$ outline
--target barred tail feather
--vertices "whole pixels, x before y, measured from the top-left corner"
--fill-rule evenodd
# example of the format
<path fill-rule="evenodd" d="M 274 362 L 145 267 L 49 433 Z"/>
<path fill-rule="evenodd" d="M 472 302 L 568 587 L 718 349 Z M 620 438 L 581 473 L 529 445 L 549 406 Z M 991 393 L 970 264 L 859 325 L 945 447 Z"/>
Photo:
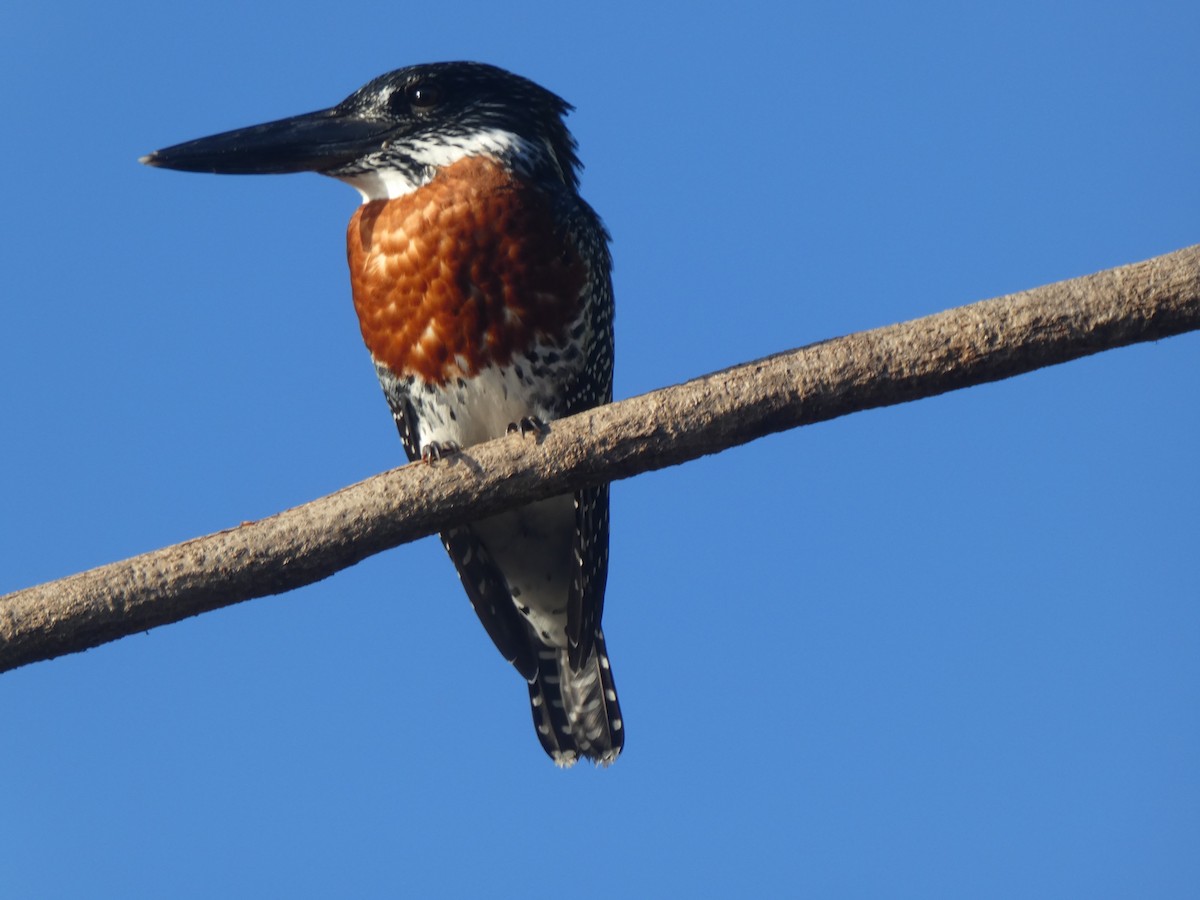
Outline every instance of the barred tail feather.
<path fill-rule="evenodd" d="M 579 752 L 573 737 L 562 691 L 559 660 L 561 651 L 542 645 L 538 649 L 538 670 L 529 682 L 529 693 L 535 729 L 543 748 L 557 766 L 564 768 L 572 766 L 578 760 Z"/>
<path fill-rule="evenodd" d="M 593 650 L 584 665 L 575 671 L 570 667 L 567 650 L 542 646 L 539 652 L 539 671 L 529 685 L 530 696 L 535 728 L 544 749 L 558 767 L 570 767 L 582 756 L 604 766 L 611 764 L 621 752 L 624 739 L 623 723 L 602 633 L 597 632 Z"/>

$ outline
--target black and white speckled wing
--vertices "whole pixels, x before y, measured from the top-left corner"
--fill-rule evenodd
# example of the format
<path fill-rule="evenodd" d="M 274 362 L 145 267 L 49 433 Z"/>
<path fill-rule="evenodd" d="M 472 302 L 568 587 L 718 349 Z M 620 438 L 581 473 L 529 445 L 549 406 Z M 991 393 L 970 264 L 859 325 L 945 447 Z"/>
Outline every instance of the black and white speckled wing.
<path fill-rule="evenodd" d="M 609 551 L 609 489 L 607 484 L 582 490 L 575 494 L 576 525 L 574 539 L 575 572 L 568 608 L 568 625 L 567 629 L 570 665 L 579 670 L 592 651 L 596 633 L 600 626 L 607 578 Z"/>
<path fill-rule="evenodd" d="M 584 201 L 572 197 L 570 209 L 562 216 L 588 270 L 585 327 L 588 339 L 583 356 L 583 363 L 566 385 L 562 416 L 568 416 L 611 402 L 614 360 L 613 314 L 614 308 L 608 235 L 598 217 Z M 583 489 L 575 493 L 576 526 L 574 543 L 575 571 L 569 600 L 567 633 L 571 668 L 578 669 L 585 664 L 592 650 L 601 620 L 609 559 L 609 489 L 607 484 Z"/>

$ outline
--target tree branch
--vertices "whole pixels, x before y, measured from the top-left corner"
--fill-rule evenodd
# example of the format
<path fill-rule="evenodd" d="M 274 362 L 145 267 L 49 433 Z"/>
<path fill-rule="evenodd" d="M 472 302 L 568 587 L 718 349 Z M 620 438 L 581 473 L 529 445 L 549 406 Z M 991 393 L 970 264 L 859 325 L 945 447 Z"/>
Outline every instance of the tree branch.
<path fill-rule="evenodd" d="M 558 421 L 539 441 L 514 435 L 472 448 L 442 463 L 409 465 L 377 476 L 278 515 L 0 597 L 0 672 L 75 651 L 217 608 L 313 583 L 382 550 L 533 500 L 691 460 L 778 431 L 1001 379 L 1123 345 L 1158 339 L 1200 328 L 1200 249 L 1198 245 L 1143 262 L 951 310 L 925 318 L 823 342 L 716 373 Z"/>

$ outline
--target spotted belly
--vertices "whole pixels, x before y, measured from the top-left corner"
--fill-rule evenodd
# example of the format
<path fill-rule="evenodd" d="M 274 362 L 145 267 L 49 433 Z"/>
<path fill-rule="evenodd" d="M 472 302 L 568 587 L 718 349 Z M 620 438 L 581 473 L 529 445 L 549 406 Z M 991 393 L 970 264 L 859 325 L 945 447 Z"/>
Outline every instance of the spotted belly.
<path fill-rule="evenodd" d="M 376 362 L 377 373 L 394 415 L 407 415 L 408 421 L 400 424 L 410 456 L 415 457 L 423 447 L 433 442 L 466 447 L 505 435 L 511 425 L 530 415 L 546 422 L 558 417 L 561 396 L 554 386 L 559 379 L 548 377 L 544 369 L 531 366 L 488 366 L 471 376 L 455 378 L 443 383 L 429 382 L 417 376 L 396 377 L 387 366 Z"/>

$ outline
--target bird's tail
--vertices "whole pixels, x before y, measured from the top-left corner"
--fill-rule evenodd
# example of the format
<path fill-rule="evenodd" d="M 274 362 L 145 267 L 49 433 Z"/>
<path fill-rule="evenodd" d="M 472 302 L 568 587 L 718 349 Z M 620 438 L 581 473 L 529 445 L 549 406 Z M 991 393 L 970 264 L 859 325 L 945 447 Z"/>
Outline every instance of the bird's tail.
<path fill-rule="evenodd" d="M 570 665 L 567 650 L 544 646 L 539 649 L 539 669 L 529 688 L 534 723 L 542 747 L 559 767 L 570 767 L 582 756 L 604 766 L 611 764 L 622 750 L 624 738 L 623 723 L 603 635 L 597 631 L 591 654 L 579 669 L 573 670 Z"/>

